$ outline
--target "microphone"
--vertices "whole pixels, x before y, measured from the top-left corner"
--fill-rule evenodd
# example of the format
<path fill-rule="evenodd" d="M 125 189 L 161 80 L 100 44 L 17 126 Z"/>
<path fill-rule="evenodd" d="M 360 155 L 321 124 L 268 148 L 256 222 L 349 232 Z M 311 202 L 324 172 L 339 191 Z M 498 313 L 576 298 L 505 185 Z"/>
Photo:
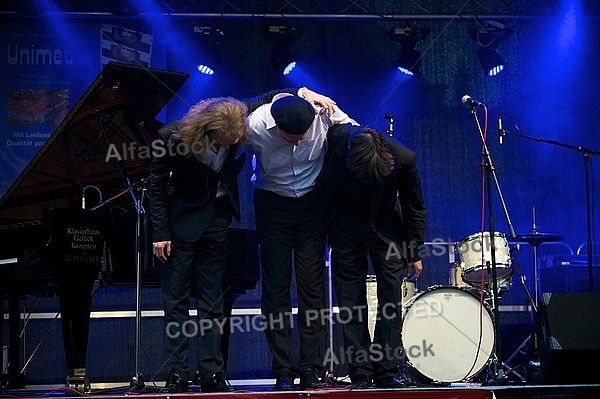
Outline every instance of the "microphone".
<path fill-rule="evenodd" d="M 393 134 L 393 126 L 394 122 L 393 117 L 390 113 L 386 113 L 384 117 L 389 120 L 389 129 L 385 132 L 389 135 L 392 136 Z"/>
<path fill-rule="evenodd" d="M 498 116 L 498 122 L 499 140 L 499 144 L 502 145 L 503 143 L 503 137 L 505 134 L 505 130 L 503 129 L 502 116 L 500 113 Z"/>
<path fill-rule="evenodd" d="M 85 195 L 85 189 L 82 193 L 81 201 L 82 209 L 86 210 Z"/>
<path fill-rule="evenodd" d="M 484 107 L 486 106 L 482 103 L 476 100 L 475 100 L 468 95 L 464 95 L 461 100 L 463 104 L 468 105 L 472 106 L 470 107 L 477 107 L 475 106 Z"/>

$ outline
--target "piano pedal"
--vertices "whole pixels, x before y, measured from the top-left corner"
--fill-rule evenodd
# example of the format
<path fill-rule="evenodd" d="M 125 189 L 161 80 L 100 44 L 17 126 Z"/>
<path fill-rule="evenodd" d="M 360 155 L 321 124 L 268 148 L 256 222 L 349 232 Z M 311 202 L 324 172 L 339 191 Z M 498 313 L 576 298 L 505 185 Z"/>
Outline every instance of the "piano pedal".
<path fill-rule="evenodd" d="M 91 386 L 87 378 L 86 373 L 86 369 L 84 368 L 72 369 L 68 374 L 67 381 L 67 387 L 72 389 L 80 393 L 87 394 L 91 393 Z"/>

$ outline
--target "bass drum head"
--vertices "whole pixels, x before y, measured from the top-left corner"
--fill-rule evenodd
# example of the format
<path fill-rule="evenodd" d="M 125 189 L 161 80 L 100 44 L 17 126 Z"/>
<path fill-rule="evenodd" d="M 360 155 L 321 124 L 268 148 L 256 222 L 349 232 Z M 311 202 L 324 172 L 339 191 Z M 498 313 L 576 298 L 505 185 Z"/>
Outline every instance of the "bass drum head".
<path fill-rule="evenodd" d="M 474 377 L 487 365 L 495 347 L 495 330 L 490 310 L 484 303 L 480 304 L 479 297 L 469 289 L 450 286 L 435 286 L 412 298 L 406 305 L 405 314 L 402 324 L 402 340 L 407 360 L 406 366 L 415 370 L 417 375 L 436 382 L 457 382 L 466 381 Z"/>

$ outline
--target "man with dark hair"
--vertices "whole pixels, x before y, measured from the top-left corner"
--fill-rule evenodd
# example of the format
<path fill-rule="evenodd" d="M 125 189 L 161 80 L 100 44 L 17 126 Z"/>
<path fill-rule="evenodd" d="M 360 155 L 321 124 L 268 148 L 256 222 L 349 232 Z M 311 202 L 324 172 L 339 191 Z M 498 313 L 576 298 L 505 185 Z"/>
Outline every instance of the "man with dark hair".
<path fill-rule="evenodd" d="M 419 252 L 424 243 L 426 212 L 415 154 L 391 137 L 384 136 L 375 129 L 364 127 L 346 125 L 331 127 L 328 133 L 328 151 L 323 172 L 319 177 L 319 184 L 331 183 L 333 215 L 332 213 L 329 236 L 332 253 L 332 269 L 337 301 L 341 309 L 350 310 L 350 317 L 342 324 L 345 348 L 352 348 L 355 353 L 372 354 L 371 350 L 379 350 L 382 356 L 354 356 L 348 359 L 349 375 L 354 387 L 367 388 L 372 380 L 377 388 L 396 388 L 404 386 L 398 375 L 398 365 L 401 359 L 390 355 L 402 353 L 394 349 L 402 348 L 401 336 L 402 298 L 401 286 L 404 278 L 416 279 L 422 273 L 422 262 Z M 373 342 L 369 336 L 366 291 L 366 282 L 369 260 L 376 275 L 378 312 Z M 407 249 L 400 257 L 398 249 Z"/>
<path fill-rule="evenodd" d="M 255 186 L 254 203 L 257 230 L 261 246 L 262 286 L 261 306 L 265 324 L 266 339 L 273 357 L 272 367 L 276 380 L 273 390 L 282 391 L 295 390 L 294 379 L 298 372 L 301 390 L 324 387 L 317 376 L 322 371 L 322 356 L 321 349 L 324 338 L 324 325 L 318 320 L 310 319 L 311 315 L 320 314 L 325 306 L 325 256 L 328 209 L 327 191 L 315 187 L 315 180 L 321 170 L 326 149 L 325 140 L 327 129 L 335 124 L 344 124 L 352 121 L 347 114 L 336 108 L 334 112 L 316 112 L 312 104 L 300 96 L 275 97 L 272 103 L 261 106 L 249 116 L 250 131 L 248 140 L 256 156 L 253 180 Z M 292 270 L 295 274 L 298 297 L 298 315 L 297 319 L 300 342 L 299 364 L 294 364 L 292 353 L 292 328 L 293 322 L 291 296 Z"/>

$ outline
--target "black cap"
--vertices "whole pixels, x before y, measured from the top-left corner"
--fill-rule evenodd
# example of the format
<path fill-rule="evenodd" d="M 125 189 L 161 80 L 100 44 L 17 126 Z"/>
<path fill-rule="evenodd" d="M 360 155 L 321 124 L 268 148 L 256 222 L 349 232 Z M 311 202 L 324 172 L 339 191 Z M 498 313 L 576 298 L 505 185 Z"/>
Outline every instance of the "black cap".
<path fill-rule="evenodd" d="M 309 129 L 315 118 L 315 109 L 309 102 L 300 97 L 291 95 L 283 97 L 275 101 L 271 107 L 271 114 L 279 128 L 289 134 L 296 135 L 300 135 L 304 133 Z"/>

